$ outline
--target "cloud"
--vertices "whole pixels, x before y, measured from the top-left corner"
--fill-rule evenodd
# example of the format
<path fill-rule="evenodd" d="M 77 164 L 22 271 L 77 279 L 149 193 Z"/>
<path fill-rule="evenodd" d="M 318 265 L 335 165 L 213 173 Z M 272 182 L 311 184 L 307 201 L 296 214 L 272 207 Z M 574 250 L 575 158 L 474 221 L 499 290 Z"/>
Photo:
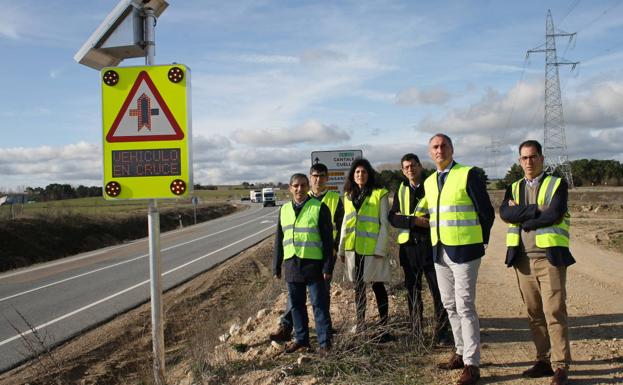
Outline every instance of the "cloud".
<path fill-rule="evenodd" d="M 11 4 L 10 2 L 1 2 L 0 5 L 2 12 L 0 12 L 0 39 L 5 38 L 11 40 L 18 40 L 22 37 L 22 33 L 28 30 L 29 20 L 27 13 L 20 7 L 15 4 Z"/>
<path fill-rule="evenodd" d="M 334 125 L 327 125 L 315 120 L 310 120 L 298 127 L 282 129 L 278 128 L 268 129 L 256 129 L 238 130 L 232 135 L 236 142 L 260 146 L 283 146 L 306 143 L 309 144 L 319 144 L 338 143 L 350 139 L 349 134 L 345 131 Z"/>
<path fill-rule="evenodd" d="M 544 109 L 543 84 L 539 81 L 526 83 L 519 83 L 505 94 L 492 89 L 487 89 L 480 99 L 468 106 L 452 109 L 442 116 L 424 118 L 416 126 L 416 131 L 425 133 L 444 132 L 451 136 L 455 145 L 455 155 L 463 160 L 485 168 L 492 157 L 491 148 L 492 141 L 496 141 L 499 153 L 497 162 L 502 169 L 516 162 L 516 147 L 522 140 L 535 139 L 543 142 L 544 132 L 543 123 Z M 567 148 L 570 159 L 586 158 L 607 159 L 623 159 L 623 149 L 620 138 L 623 133 L 623 81 L 610 81 L 593 84 L 570 98 L 563 99 L 563 108 L 566 125 Z"/>
<path fill-rule="evenodd" d="M 85 142 L 79 142 L 59 147 L 44 146 L 33 148 L 20 147 L 12 148 L 0 148 L 0 172 L 3 176 L 3 183 L 9 183 L 13 185 L 34 186 L 44 186 L 51 183 L 63 183 L 78 184 L 101 185 L 102 174 L 101 155 L 101 146 Z"/>
<path fill-rule="evenodd" d="M 611 128 L 623 125 L 623 82 L 606 81 L 594 84 L 587 90 L 571 101 L 570 106 L 564 109 L 566 122 L 571 125 L 596 128 Z"/>
<path fill-rule="evenodd" d="M 452 96 L 444 89 L 439 87 L 426 90 L 420 90 L 415 87 L 410 87 L 398 93 L 395 100 L 398 105 L 409 105 L 430 104 L 441 105 L 446 103 Z"/>
<path fill-rule="evenodd" d="M 224 59 L 231 59 L 231 60 L 255 64 L 266 64 L 270 65 L 279 64 L 298 64 L 300 61 L 298 57 L 292 56 L 281 55 L 273 54 L 245 54 L 243 55 L 237 55 L 226 57 L 221 58 Z"/>
<path fill-rule="evenodd" d="M 332 49 L 312 49 L 303 52 L 300 59 L 302 63 L 332 62 L 344 62 L 348 59 L 348 55 L 342 52 L 337 51 Z"/>

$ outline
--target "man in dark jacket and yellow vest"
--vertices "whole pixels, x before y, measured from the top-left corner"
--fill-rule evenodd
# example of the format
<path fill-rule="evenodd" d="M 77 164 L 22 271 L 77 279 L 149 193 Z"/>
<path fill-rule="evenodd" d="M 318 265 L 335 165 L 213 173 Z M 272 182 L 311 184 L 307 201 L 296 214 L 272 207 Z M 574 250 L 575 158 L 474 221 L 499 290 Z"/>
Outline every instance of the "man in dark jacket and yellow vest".
<path fill-rule="evenodd" d="M 337 249 L 339 244 L 339 239 L 340 231 L 344 215 L 344 207 L 338 192 L 329 190 L 327 185 L 329 178 L 327 166 L 321 163 L 316 163 L 311 166 L 310 171 L 311 187 L 308 193 L 311 197 L 316 198 L 327 206 L 331 214 L 331 220 L 333 231 L 333 246 L 334 252 L 332 257 L 335 263 Z M 280 320 L 278 329 L 269 335 L 270 340 L 279 342 L 288 341 L 292 338 L 293 323 L 290 303 L 288 303 L 285 311 Z M 330 308 L 330 286 L 331 280 L 324 280 L 327 286 L 328 300 L 327 306 Z M 336 332 L 329 318 L 330 330 L 333 335 Z"/>
<path fill-rule="evenodd" d="M 519 144 L 519 161 L 524 173 L 524 178 L 515 182 L 507 191 L 500 209 L 500 217 L 508 224 L 506 265 L 514 267 L 523 301 L 527 307 L 530 327 L 536 348 L 536 362 L 533 367 L 523 372 L 523 376 L 532 378 L 552 376 L 551 385 L 568 384 L 567 374 L 571 359 L 565 298 L 566 294 L 566 267 L 576 262 L 569 251 L 569 230 L 570 224 L 567 206 L 567 184 L 563 179 L 546 174 L 543 170 L 544 159 L 540 143 L 534 140 L 529 140 Z"/>
<path fill-rule="evenodd" d="M 274 248 L 273 273 L 278 280 L 282 276 L 281 266 L 285 264 L 285 279 L 288 289 L 288 301 L 291 305 L 291 309 L 294 326 L 295 340 L 286 344 L 285 353 L 292 353 L 310 348 L 309 330 L 306 303 L 308 287 L 314 314 L 318 343 L 323 351 L 331 348 L 331 335 L 329 321 L 328 297 L 326 280 L 330 280 L 334 268 L 333 249 L 333 229 L 330 211 L 325 204 L 309 196 L 309 179 L 303 174 L 294 174 L 290 179 L 289 190 L 293 199 L 281 207 L 278 220 Z"/>
<path fill-rule="evenodd" d="M 419 204 L 424 198 L 424 186 L 422 178 L 423 168 L 417 155 L 408 152 L 401 159 L 401 170 L 407 180 L 401 183 L 394 195 L 392 207 L 389 212 L 388 218 L 392 226 L 398 229 L 399 259 L 404 272 L 405 286 L 408 296 L 408 307 L 414 333 L 420 334 L 424 328 L 423 319 L 422 280 L 425 276 L 433 300 L 434 310 L 435 343 L 451 346 L 452 342 L 448 334 L 449 324 L 447 314 L 443 306 L 440 295 L 434 265 L 430 235 L 429 222 L 427 214 L 418 210 Z"/>
<path fill-rule="evenodd" d="M 430 215 L 431 240 L 436 273 L 442 301 L 447 312 L 455 342 L 455 351 L 447 363 L 443 363 L 437 366 L 444 370 L 463 369 L 458 385 L 475 385 L 480 377 L 480 340 L 479 321 L 475 303 L 477 277 L 481 259 L 488 241 L 494 218 L 494 211 L 487 192 L 485 182 L 474 172 L 473 168 L 456 163 L 453 159 L 453 147 L 451 139 L 446 134 L 436 134 L 429 141 L 429 153 L 438 170 L 424 181 L 425 197 Z"/>

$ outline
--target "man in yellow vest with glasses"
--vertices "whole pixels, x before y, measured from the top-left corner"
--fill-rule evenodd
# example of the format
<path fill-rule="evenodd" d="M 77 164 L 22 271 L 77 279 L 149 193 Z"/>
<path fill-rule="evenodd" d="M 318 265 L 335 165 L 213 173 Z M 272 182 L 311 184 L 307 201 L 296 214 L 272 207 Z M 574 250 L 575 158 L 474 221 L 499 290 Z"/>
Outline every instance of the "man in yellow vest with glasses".
<path fill-rule="evenodd" d="M 456 385 L 469 385 L 476 384 L 480 377 L 480 340 L 479 321 L 475 303 L 477 278 L 481 259 L 485 252 L 494 218 L 494 211 L 489 198 L 484 180 L 470 167 L 459 164 L 453 160 L 453 145 L 451 140 L 446 134 L 436 134 L 429 141 L 429 153 L 437 170 L 424 181 L 425 198 L 430 216 L 429 220 L 437 280 L 443 304 L 447 312 L 455 342 L 455 351 L 449 361 L 438 365 L 441 370 L 464 369 Z"/>
<path fill-rule="evenodd" d="M 567 205 L 568 193 L 567 183 L 561 178 L 546 174 L 543 170 L 544 158 L 540 143 L 534 140 L 527 140 L 519 145 L 519 161 L 524 173 L 524 178 L 515 182 L 508 188 L 500 210 L 500 217 L 509 224 L 506 241 L 507 245 L 506 265 L 514 267 L 521 295 L 528 311 L 528 317 L 533 340 L 536 347 L 536 363 L 521 374 L 525 377 L 534 378 L 552 376 L 551 385 L 567 384 L 568 380 L 567 374 L 571 360 L 566 304 L 566 268 L 575 262 L 569 250 L 569 231 L 570 223 Z"/>
<path fill-rule="evenodd" d="M 316 331 L 321 351 L 328 351 L 331 347 L 331 337 L 327 287 L 325 280 L 330 280 L 334 268 L 333 247 L 333 229 L 330 211 L 324 203 L 308 195 L 309 181 L 305 174 L 295 174 L 290 179 L 289 190 L 293 200 L 280 207 L 274 246 L 273 273 L 278 280 L 282 275 L 282 263 L 285 268 L 284 276 L 288 290 L 288 301 L 291 306 L 295 340 L 286 344 L 285 353 L 292 353 L 310 349 L 310 340 L 306 302 L 308 288 L 314 313 Z"/>
<path fill-rule="evenodd" d="M 329 209 L 331 213 L 331 220 L 333 228 L 334 249 L 333 258 L 335 264 L 336 255 L 339 242 L 340 231 L 344 215 L 344 206 L 337 191 L 328 190 L 327 183 L 329 179 L 328 170 L 327 166 L 321 163 L 314 163 L 310 169 L 310 181 L 311 188 L 309 191 L 309 195 L 323 202 Z M 292 336 L 293 324 L 291 310 L 291 304 L 288 303 L 285 311 L 280 319 L 280 323 L 278 329 L 269 335 L 270 340 L 281 342 L 291 340 Z M 328 301 L 327 305 L 330 310 L 330 286 L 331 280 L 326 280 L 328 297 Z M 329 321 L 331 334 L 337 332 L 333 327 L 330 317 Z"/>
<path fill-rule="evenodd" d="M 404 282 L 408 297 L 408 307 L 412 325 L 412 329 L 416 336 L 421 334 L 424 327 L 422 292 L 422 280 L 425 276 L 433 300 L 434 312 L 435 343 L 444 346 L 451 346 L 452 342 L 448 330 L 449 324 L 447 314 L 443 306 L 440 295 L 435 271 L 431 245 L 428 212 L 420 211 L 420 202 L 424 202 L 424 186 L 422 178 L 423 168 L 417 155 L 410 153 L 401 156 L 401 170 L 406 179 L 400 185 L 394 195 L 392 207 L 388 215 L 389 221 L 398 231 L 397 241 L 399 245 L 399 260 L 404 272 Z"/>

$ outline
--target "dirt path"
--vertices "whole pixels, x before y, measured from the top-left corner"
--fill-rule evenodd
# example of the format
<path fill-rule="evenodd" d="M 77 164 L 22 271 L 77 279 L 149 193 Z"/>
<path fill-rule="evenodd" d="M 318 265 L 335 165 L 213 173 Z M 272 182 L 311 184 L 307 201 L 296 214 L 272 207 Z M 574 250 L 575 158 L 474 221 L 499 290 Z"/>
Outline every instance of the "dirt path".
<path fill-rule="evenodd" d="M 619 253 L 604 251 L 574 237 L 570 249 L 578 262 L 569 268 L 567 277 L 568 307 L 573 364 L 570 377 L 574 384 L 623 384 L 623 256 Z M 528 380 L 521 378 L 520 373 L 531 365 L 536 353 L 529 334 L 526 312 L 517 288 L 515 272 L 504 265 L 505 247 L 503 243 L 505 227 L 503 222 L 497 218 L 491 239 L 495 240 L 488 249 L 479 273 L 477 304 L 481 321 L 482 353 L 482 384 L 549 384 L 549 379 Z M 450 383 L 459 373 L 448 375 L 440 372 L 437 377 L 442 382 Z M 437 360 L 443 360 L 448 352 L 438 355 Z M 575 233 L 585 230 L 577 227 L 571 229 Z"/>

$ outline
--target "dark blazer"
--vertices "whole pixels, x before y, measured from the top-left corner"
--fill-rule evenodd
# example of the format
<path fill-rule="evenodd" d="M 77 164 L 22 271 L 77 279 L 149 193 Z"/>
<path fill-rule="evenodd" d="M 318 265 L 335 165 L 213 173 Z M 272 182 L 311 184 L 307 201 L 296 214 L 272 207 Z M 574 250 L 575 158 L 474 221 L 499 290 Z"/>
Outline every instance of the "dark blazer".
<path fill-rule="evenodd" d="M 551 202 L 548 208 L 542 212 L 536 204 L 525 205 L 525 188 L 526 182 L 522 179 L 519 186 L 519 201 L 517 206 L 509 206 L 508 202 L 512 199 L 512 185 L 507 188 L 504 199 L 500 207 L 500 216 L 504 222 L 521 225 L 522 230 L 526 230 L 533 231 L 539 228 L 547 227 L 559 222 L 568 210 L 568 186 L 565 180 L 563 179 L 554 194 Z M 568 266 L 576 262 L 567 247 L 551 247 L 546 249 L 546 255 L 550 263 L 555 266 Z M 522 252 L 522 245 L 514 247 L 508 247 L 505 262 L 508 267 L 514 266 Z M 544 174 L 543 178 L 548 175 Z"/>

